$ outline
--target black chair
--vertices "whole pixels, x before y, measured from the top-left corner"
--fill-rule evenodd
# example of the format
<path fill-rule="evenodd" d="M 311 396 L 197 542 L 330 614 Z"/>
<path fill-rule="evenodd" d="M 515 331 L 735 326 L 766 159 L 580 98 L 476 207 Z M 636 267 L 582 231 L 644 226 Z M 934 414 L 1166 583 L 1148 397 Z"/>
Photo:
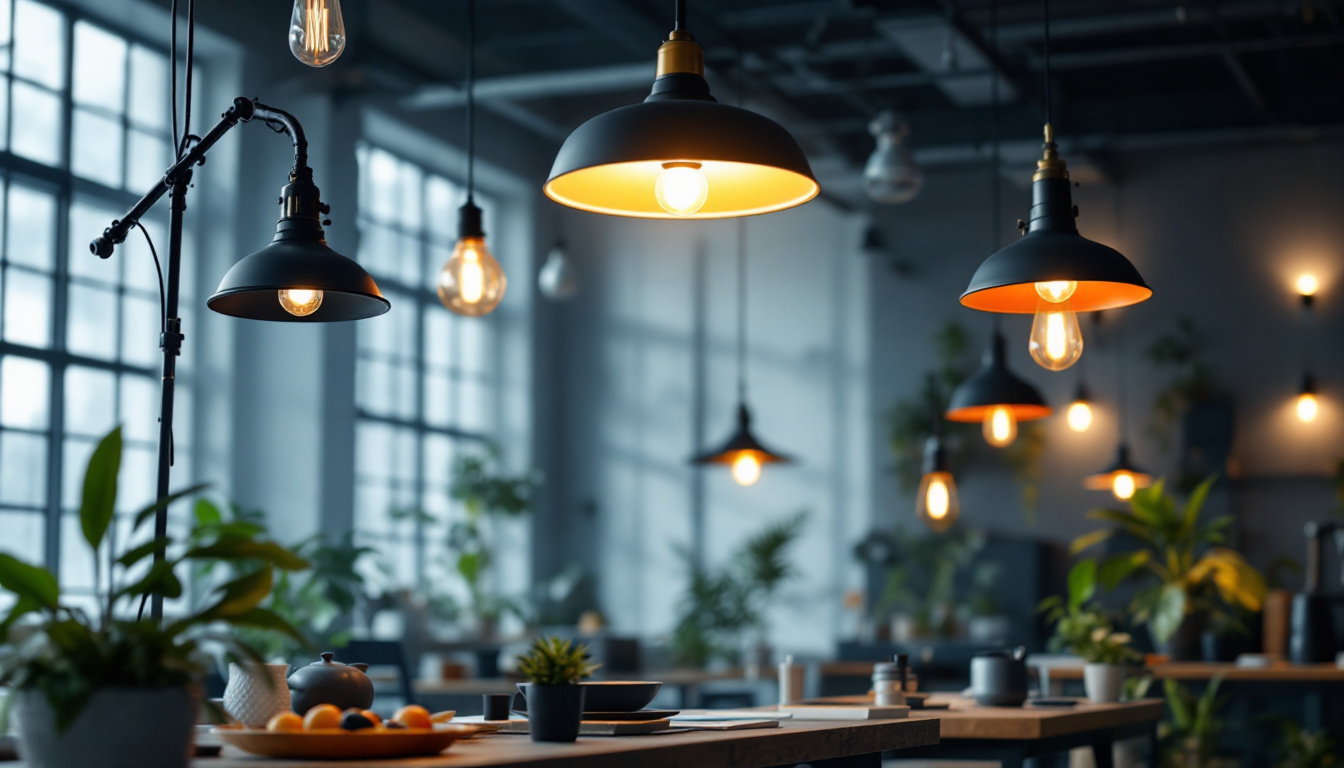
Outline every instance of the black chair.
<path fill-rule="evenodd" d="M 400 695 L 403 705 L 416 704 L 413 681 L 414 677 L 411 672 L 401 645 L 398 641 L 364 640 L 352 640 L 338 652 L 337 659 L 345 663 L 364 663 L 372 667 L 394 667 L 398 672 Z"/>

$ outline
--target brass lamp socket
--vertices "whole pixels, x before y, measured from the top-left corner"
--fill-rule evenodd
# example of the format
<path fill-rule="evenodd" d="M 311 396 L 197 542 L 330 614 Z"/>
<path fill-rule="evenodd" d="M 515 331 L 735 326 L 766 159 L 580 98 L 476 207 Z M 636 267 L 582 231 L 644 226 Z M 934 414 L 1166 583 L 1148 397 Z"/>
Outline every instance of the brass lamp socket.
<path fill-rule="evenodd" d="M 1043 179 L 1056 178 L 1069 179 L 1066 163 L 1059 157 L 1054 139 L 1052 126 L 1048 123 L 1044 127 L 1044 134 L 1043 157 L 1038 162 L 1038 169 L 1033 177 L 1033 181 L 1038 181 Z"/>
<path fill-rule="evenodd" d="M 693 74 L 704 77 L 704 51 L 687 30 L 674 30 L 669 35 L 668 40 L 661 45 L 658 51 L 656 76 L 660 77 L 670 74 Z"/>

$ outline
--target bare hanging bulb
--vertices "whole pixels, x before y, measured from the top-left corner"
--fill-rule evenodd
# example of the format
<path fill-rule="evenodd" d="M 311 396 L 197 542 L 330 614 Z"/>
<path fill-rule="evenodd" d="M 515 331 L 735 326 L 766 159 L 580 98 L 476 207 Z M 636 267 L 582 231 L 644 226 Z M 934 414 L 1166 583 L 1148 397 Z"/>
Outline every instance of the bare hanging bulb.
<path fill-rule="evenodd" d="M 566 254 L 565 243 L 557 242 L 551 249 L 545 262 L 538 275 L 538 287 L 544 296 L 553 301 L 564 301 L 574 297 L 579 292 L 579 283 L 576 268 Z"/>
<path fill-rule="evenodd" d="M 876 141 L 876 148 L 865 165 L 864 174 L 865 189 L 871 199 L 882 204 L 897 205 L 910 201 L 918 194 L 922 186 L 922 172 L 903 143 L 909 128 L 895 112 L 883 111 L 869 124 L 869 131 Z"/>
<path fill-rule="evenodd" d="M 346 44 L 345 28 L 338 0 L 295 0 L 289 33 L 290 48 L 295 57 L 303 63 L 313 67 L 327 66 L 339 58 Z"/>

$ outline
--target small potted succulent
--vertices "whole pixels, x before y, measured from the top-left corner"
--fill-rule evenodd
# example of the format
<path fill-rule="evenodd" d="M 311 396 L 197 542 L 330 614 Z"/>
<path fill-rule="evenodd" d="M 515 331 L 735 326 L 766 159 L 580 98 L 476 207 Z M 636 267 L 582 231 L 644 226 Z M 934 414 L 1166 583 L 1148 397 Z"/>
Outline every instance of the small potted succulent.
<path fill-rule="evenodd" d="M 186 768 L 191 759 L 194 724 L 210 647 L 222 650 L 227 658 L 259 665 L 263 660 L 236 635 L 244 627 L 298 634 L 284 619 L 260 605 L 271 590 L 275 571 L 305 569 L 309 563 L 274 542 L 262 540 L 248 526 L 196 526 L 183 539 L 151 538 L 117 555 L 105 540 L 114 520 L 122 444 L 119 427 L 101 440 L 88 461 L 78 519 L 94 570 L 106 582 L 95 589 L 96 605 L 83 605 L 63 594 L 56 576 L 46 569 L 0 552 L 0 588 L 14 600 L 0 623 L 0 683 L 13 689 L 5 704 L 17 717 L 20 752 L 32 768 Z M 170 600 L 182 597 L 185 566 L 219 562 L 245 565 L 243 573 L 201 594 L 195 607 L 160 621 L 141 615 L 146 601 L 155 594 Z M 193 488 L 142 509 L 132 520 L 132 538 L 168 502 L 201 489 Z"/>
<path fill-rule="evenodd" d="M 1068 580 L 1068 598 L 1054 596 L 1041 603 L 1047 619 L 1055 623 L 1055 630 L 1049 644 L 1051 651 L 1067 651 L 1083 658 L 1085 689 L 1089 700 L 1096 703 L 1111 703 L 1120 701 L 1126 675 L 1129 667 L 1142 657 L 1130 646 L 1131 635 L 1116 630 L 1110 618 L 1093 599 L 1096 591 L 1097 565 L 1095 560 L 1083 559 L 1071 569 Z"/>
<path fill-rule="evenodd" d="M 518 669 L 529 681 L 522 687 L 526 698 L 530 734 L 533 741 L 544 742 L 573 742 L 577 737 L 583 713 L 584 687 L 578 684 L 580 680 L 591 675 L 598 665 L 590 663 L 587 645 L 574 646 L 570 641 L 554 637 L 543 637 L 535 640 L 529 652 L 518 658 Z"/>

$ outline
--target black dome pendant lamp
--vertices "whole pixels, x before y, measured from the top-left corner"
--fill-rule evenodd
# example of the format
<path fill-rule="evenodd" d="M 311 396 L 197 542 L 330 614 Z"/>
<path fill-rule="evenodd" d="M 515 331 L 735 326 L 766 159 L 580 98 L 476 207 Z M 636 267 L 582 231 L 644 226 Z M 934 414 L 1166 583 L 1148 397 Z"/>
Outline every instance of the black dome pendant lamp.
<path fill-rule="evenodd" d="M 686 28 L 685 0 L 675 0 L 675 28 L 658 51 L 656 76 L 651 93 L 643 102 L 602 113 L 575 129 L 560 148 L 543 191 L 552 200 L 573 208 L 610 215 L 651 218 L 694 219 L 725 218 L 773 212 L 802 204 L 819 195 L 820 188 L 798 143 L 781 125 L 755 112 L 715 101 L 704 77 L 704 52 Z"/>
<path fill-rule="evenodd" d="M 1032 204 L 1028 222 L 1019 224 L 1024 236 L 990 256 L 978 267 L 960 301 L 966 307 L 989 312 L 1035 314 L 1031 344 L 1032 357 L 1043 367 L 1057 371 L 1069 367 L 1082 355 L 1083 341 L 1075 313 L 1124 307 L 1147 300 L 1153 293 L 1133 265 L 1119 251 L 1083 237 L 1076 228 L 1077 209 L 1071 198 L 1071 184 L 1065 162 L 1059 157 L 1051 121 L 1049 19 L 1049 0 L 1043 0 L 1045 73 L 1044 78 L 1045 123 L 1043 156 L 1033 177 Z"/>
<path fill-rule="evenodd" d="M 1118 501 L 1129 501 L 1137 489 L 1150 486 L 1154 480 L 1150 474 L 1138 468 L 1131 460 L 1128 439 L 1127 402 L 1127 391 L 1124 360 L 1118 362 L 1119 372 L 1119 401 L 1120 439 L 1115 460 L 1100 472 L 1086 477 L 1083 484 L 1085 489 L 1092 490 L 1110 491 Z"/>
<path fill-rule="evenodd" d="M 738 222 L 738 323 L 737 336 L 738 396 L 737 423 L 730 437 L 717 448 L 694 456 L 690 462 L 695 465 L 728 465 L 734 481 L 743 486 L 750 486 L 758 481 L 766 464 L 793 464 L 793 458 L 768 449 L 751 432 L 751 416 L 746 397 L 746 221 Z"/>

